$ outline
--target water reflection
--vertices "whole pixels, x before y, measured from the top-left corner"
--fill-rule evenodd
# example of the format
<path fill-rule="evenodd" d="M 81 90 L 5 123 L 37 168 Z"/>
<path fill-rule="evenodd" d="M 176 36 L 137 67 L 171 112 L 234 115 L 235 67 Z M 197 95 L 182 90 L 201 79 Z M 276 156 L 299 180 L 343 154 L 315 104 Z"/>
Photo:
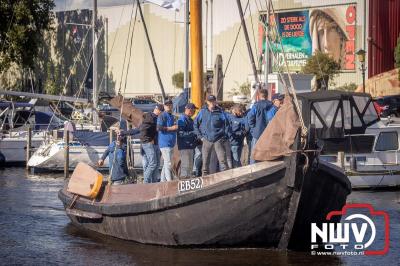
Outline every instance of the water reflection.
<path fill-rule="evenodd" d="M 386 263 L 394 266 L 399 260 L 400 211 L 399 192 L 354 192 L 348 200 L 352 202 L 371 202 L 375 207 L 389 211 L 391 218 L 391 250 L 388 256 L 378 258 L 354 257 L 312 256 L 308 253 L 296 252 L 288 252 L 266 249 L 197 249 L 168 248 L 159 246 L 143 245 L 106 236 L 77 228 L 70 223 L 57 196 L 58 191 L 63 184 L 62 174 L 30 175 L 22 168 L 11 168 L 0 171 L 0 259 L 0 264 L 36 264 L 109 265 L 117 264 L 122 265 L 223 265 L 314 265 L 366 264 Z"/>

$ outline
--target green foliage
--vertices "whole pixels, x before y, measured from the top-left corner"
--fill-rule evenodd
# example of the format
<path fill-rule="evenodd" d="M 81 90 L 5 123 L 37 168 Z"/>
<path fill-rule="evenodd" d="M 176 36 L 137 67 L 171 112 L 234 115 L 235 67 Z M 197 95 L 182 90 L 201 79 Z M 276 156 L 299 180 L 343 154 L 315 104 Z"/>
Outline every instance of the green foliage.
<path fill-rule="evenodd" d="M 34 68 L 35 61 L 38 57 L 39 47 L 44 32 L 50 30 L 54 15 L 51 11 L 54 6 L 54 0 L 26 0 L 12 1 L 0 0 L 0 73 L 9 68 L 13 63 L 22 68 Z"/>
<path fill-rule="evenodd" d="M 353 92 L 357 89 L 358 85 L 355 83 L 345 83 L 344 85 L 336 88 L 338 90 L 344 91 Z"/>
<path fill-rule="evenodd" d="M 228 94 L 231 96 L 240 95 L 244 95 L 250 97 L 251 93 L 251 84 L 247 79 L 247 81 L 241 84 L 235 81 L 236 87 L 233 88 Z"/>
<path fill-rule="evenodd" d="M 395 59 L 395 66 L 398 68 L 400 68 L 400 36 L 397 41 L 397 45 L 395 49 L 394 55 Z M 400 81 L 400 69 L 398 72 L 398 78 Z"/>
<path fill-rule="evenodd" d="M 328 86 L 329 80 L 331 80 L 339 73 L 340 67 L 339 63 L 338 63 L 326 53 L 321 52 L 317 51 L 314 55 L 307 59 L 307 63 L 302 69 L 302 73 L 309 74 L 313 74 L 316 78 L 316 90 L 320 90 L 322 89 L 327 90 Z"/>
<path fill-rule="evenodd" d="M 174 86 L 175 87 L 182 89 L 184 88 L 184 73 L 181 71 L 174 74 L 173 73 L 172 79 L 172 83 Z M 189 82 L 191 82 L 191 73 L 189 70 Z"/>

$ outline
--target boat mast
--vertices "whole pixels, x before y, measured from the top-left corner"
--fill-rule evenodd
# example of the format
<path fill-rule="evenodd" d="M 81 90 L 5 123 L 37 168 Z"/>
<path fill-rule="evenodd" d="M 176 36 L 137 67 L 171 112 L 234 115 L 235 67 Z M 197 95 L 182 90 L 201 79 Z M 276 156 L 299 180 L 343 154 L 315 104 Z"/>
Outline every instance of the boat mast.
<path fill-rule="evenodd" d="M 202 5 L 201 1 L 197 0 L 190 0 L 190 31 L 191 53 L 191 82 L 192 86 L 191 91 L 191 102 L 195 104 L 197 107 L 201 107 L 203 103 L 203 58 L 202 31 L 202 23 L 201 19 L 202 11 Z"/>
<path fill-rule="evenodd" d="M 237 0 L 237 3 L 240 16 L 241 20 L 241 23 L 243 30 L 246 42 L 249 55 L 252 67 L 252 69 L 256 84 L 256 88 L 258 87 L 259 83 L 259 79 L 255 63 L 253 54 L 249 37 L 247 29 L 245 22 L 242 8 L 240 0 Z"/>
<path fill-rule="evenodd" d="M 97 50 L 96 35 L 96 31 L 97 9 L 97 0 L 93 0 L 93 4 L 92 25 L 92 59 L 93 64 L 92 69 L 93 74 L 92 81 L 93 87 L 92 91 L 93 103 L 93 124 L 97 127 L 98 123 L 98 119 L 97 110 L 96 112 L 98 101 L 97 80 Z"/>
<path fill-rule="evenodd" d="M 146 37 L 149 47 L 153 62 L 155 68 L 158 81 L 162 94 L 163 102 L 165 102 L 166 98 L 166 96 L 164 88 L 160 75 L 159 71 L 154 54 L 151 42 L 149 36 L 145 20 L 143 14 L 141 6 L 140 0 L 137 0 L 137 3 L 140 15 L 143 25 Z"/>
<path fill-rule="evenodd" d="M 184 89 L 189 88 L 189 75 L 188 71 L 189 67 L 189 5 L 190 7 L 189 2 L 188 0 L 185 3 L 185 13 L 184 17 L 185 29 L 185 50 L 184 69 Z"/>

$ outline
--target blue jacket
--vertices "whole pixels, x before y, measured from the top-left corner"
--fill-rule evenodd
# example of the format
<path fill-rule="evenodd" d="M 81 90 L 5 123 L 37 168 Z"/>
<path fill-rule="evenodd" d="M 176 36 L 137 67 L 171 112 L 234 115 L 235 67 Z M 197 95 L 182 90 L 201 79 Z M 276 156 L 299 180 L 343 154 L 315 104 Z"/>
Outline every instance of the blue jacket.
<path fill-rule="evenodd" d="M 194 122 L 191 117 L 188 116 L 184 114 L 182 114 L 179 118 L 177 122 L 178 126 L 177 138 L 178 150 L 189 149 L 193 149 L 196 147 L 197 141 L 197 137 L 194 131 Z"/>
<path fill-rule="evenodd" d="M 229 114 L 228 117 L 230 124 L 231 128 L 231 132 L 229 140 L 230 140 L 230 144 L 233 146 L 239 146 L 243 145 L 244 138 L 246 134 L 245 122 L 245 118 L 241 117 L 238 117 L 232 114 Z"/>
<path fill-rule="evenodd" d="M 268 120 L 271 121 L 272 119 L 275 115 L 278 110 L 278 108 L 274 105 L 272 105 L 272 106 L 268 112 L 267 113 Z"/>
<path fill-rule="evenodd" d="M 227 139 L 229 138 L 231 130 L 227 116 L 221 108 L 217 106 L 213 111 L 209 111 L 206 105 L 200 111 L 197 116 L 194 123 L 194 128 L 195 132 L 199 139 L 205 138 L 207 140 L 211 142 L 215 142 L 225 137 Z"/>
<path fill-rule="evenodd" d="M 157 131 L 159 132 L 158 137 L 158 144 L 160 148 L 165 148 L 167 147 L 172 148 L 175 146 L 176 142 L 176 132 L 170 131 L 166 131 L 162 128 L 174 126 L 175 122 L 175 118 L 172 114 L 167 112 L 163 112 L 158 116 L 157 123 Z"/>
<path fill-rule="evenodd" d="M 265 129 L 268 124 L 269 121 L 268 116 L 269 118 L 268 112 L 272 107 L 273 106 L 272 102 L 271 102 L 267 100 L 260 100 L 253 105 L 249 112 L 247 116 L 250 130 L 252 137 L 258 139 L 261 135 Z"/>
<path fill-rule="evenodd" d="M 129 175 L 128 172 L 126 160 L 126 144 L 124 144 L 116 149 L 116 154 L 114 159 L 114 154 L 116 142 L 114 140 L 108 147 L 106 151 L 105 151 L 100 159 L 105 160 L 108 155 L 109 159 L 109 169 L 112 181 L 116 181 L 123 180 Z"/>

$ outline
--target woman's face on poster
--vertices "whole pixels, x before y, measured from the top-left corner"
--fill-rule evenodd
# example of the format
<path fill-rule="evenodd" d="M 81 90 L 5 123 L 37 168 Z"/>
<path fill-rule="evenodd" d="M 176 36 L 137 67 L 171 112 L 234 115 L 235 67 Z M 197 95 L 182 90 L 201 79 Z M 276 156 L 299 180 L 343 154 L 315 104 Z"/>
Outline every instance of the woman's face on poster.
<path fill-rule="evenodd" d="M 344 41 L 342 35 L 341 31 L 338 25 L 333 21 L 327 18 L 320 17 L 317 23 L 318 39 L 319 44 L 318 47 L 320 51 L 330 54 L 335 61 L 340 62 L 343 54 Z"/>
<path fill-rule="evenodd" d="M 342 53 L 342 46 L 343 48 L 342 42 L 343 42 L 338 25 L 334 21 L 329 21 L 322 17 L 317 26 L 318 33 L 319 49 L 324 52 L 330 54 L 335 61 L 339 63 Z"/>

